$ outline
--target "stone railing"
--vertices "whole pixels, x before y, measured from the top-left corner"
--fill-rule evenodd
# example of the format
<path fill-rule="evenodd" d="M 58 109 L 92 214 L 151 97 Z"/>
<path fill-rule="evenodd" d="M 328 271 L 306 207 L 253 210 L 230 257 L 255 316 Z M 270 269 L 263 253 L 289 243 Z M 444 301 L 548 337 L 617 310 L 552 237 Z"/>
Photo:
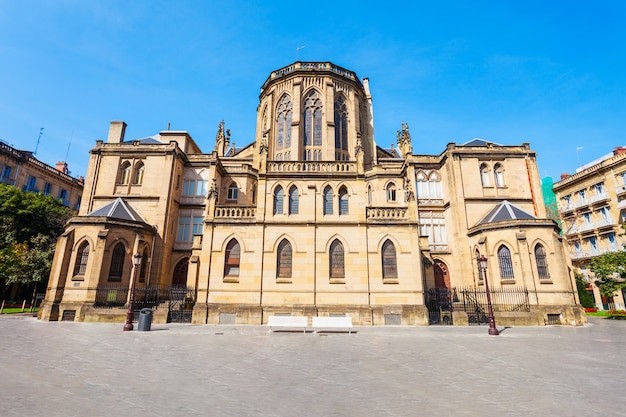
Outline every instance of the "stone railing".
<path fill-rule="evenodd" d="M 270 80 L 282 77 L 298 70 L 303 71 L 312 71 L 328 70 L 347 78 L 357 81 L 359 80 L 354 72 L 338 66 L 329 62 L 297 62 L 272 72 L 266 83 Z"/>
<path fill-rule="evenodd" d="M 405 219 L 407 216 L 407 207 L 401 208 L 373 207 L 368 207 L 366 210 L 367 219 L 378 219 L 382 220 L 389 219 Z"/>
<path fill-rule="evenodd" d="M 418 205 L 433 206 L 443 206 L 444 204 L 444 200 L 440 198 L 419 198 L 418 196 L 417 203 Z"/>
<path fill-rule="evenodd" d="M 356 162 L 334 161 L 269 161 L 267 164 L 267 172 L 276 173 L 356 173 L 357 169 Z"/>
<path fill-rule="evenodd" d="M 216 206 L 215 208 L 214 217 L 217 219 L 251 219 L 256 217 L 256 207 L 238 206 Z"/>
<path fill-rule="evenodd" d="M 596 194 L 590 197 L 590 201 L 592 204 L 598 202 L 603 201 L 609 199 L 609 195 L 605 192 L 601 192 L 603 193 Z"/>
<path fill-rule="evenodd" d="M 449 249 L 449 245 L 447 244 L 440 243 L 437 243 L 433 244 L 429 244 L 430 250 L 433 253 L 446 253 L 450 251 Z"/>
<path fill-rule="evenodd" d="M 571 251 L 570 254 L 571 259 L 577 259 L 588 258 L 601 255 L 612 252 L 618 252 L 622 250 L 616 245 L 614 246 L 606 247 L 602 248 L 598 248 L 589 250 Z"/>

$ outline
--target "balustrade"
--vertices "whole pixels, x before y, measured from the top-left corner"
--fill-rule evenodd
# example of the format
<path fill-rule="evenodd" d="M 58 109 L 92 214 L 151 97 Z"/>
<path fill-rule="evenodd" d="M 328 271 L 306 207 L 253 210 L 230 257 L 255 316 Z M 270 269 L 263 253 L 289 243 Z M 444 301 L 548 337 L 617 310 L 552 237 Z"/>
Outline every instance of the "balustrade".
<path fill-rule="evenodd" d="M 336 161 L 271 161 L 267 163 L 267 172 L 276 173 L 354 173 L 358 170 L 355 162 Z"/>
<path fill-rule="evenodd" d="M 407 214 L 407 208 L 394 208 L 372 207 L 367 207 L 367 219 L 402 219 L 406 218 Z"/>
<path fill-rule="evenodd" d="M 233 219 L 246 218 L 248 219 L 256 217 L 256 207 L 236 206 L 215 206 L 214 218 L 224 218 Z"/>

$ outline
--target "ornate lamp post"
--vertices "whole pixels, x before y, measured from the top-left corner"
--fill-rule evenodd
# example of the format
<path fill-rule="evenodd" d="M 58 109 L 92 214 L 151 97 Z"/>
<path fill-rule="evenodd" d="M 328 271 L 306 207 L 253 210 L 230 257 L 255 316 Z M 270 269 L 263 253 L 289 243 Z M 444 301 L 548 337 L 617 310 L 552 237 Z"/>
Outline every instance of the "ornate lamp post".
<path fill-rule="evenodd" d="M 487 258 L 483 255 L 478 255 L 477 259 L 479 266 L 483 274 L 486 292 L 488 310 L 489 328 L 488 335 L 499 335 L 499 332 L 496 327 L 495 319 L 492 306 L 490 293 L 488 281 L 487 276 Z"/>
<path fill-rule="evenodd" d="M 128 304 L 128 308 L 126 317 L 126 321 L 123 330 L 125 331 L 129 331 L 133 330 L 133 326 L 132 321 L 133 321 L 133 317 L 135 289 L 135 283 L 138 269 L 142 261 L 142 257 L 140 253 L 136 253 L 133 257 L 133 266 L 134 264 L 133 272 L 131 277 L 130 296 Z"/>

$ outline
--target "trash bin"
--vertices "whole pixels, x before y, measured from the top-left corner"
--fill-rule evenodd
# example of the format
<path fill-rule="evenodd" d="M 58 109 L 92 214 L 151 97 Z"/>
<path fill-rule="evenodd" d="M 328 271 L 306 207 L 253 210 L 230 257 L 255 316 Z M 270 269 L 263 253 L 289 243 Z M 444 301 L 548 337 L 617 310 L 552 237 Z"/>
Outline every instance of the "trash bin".
<path fill-rule="evenodd" d="M 148 308 L 144 308 L 140 310 L 140 312 L 138 320 L 138 325 L 137 330 L 140 331 L 150 331 L 151 329 L 152 313 L 153 315 L 152 309 Z"/>

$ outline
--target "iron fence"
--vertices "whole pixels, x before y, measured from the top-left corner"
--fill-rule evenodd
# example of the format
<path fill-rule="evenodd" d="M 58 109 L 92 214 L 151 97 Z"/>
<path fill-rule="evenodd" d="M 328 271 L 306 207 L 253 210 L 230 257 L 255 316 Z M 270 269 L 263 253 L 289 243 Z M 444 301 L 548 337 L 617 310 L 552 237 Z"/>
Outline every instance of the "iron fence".
<path fill-rule="evenodd" d="M 168 305 L 182 298 L 184 299 L 186 294 L 195 293 L 195 289 L 182 286 L 167 287 L 153 286 L 148 286 L 135 288 L 134 310 L 138 311 L 142 308 L 151 308 L 155 309 L 165 303 Z M 96 288 L 96 298 L 94 304 L 94 308 L 113 308 L 126 306 L 129 288 L 127 286 L 116 284 L 118 285 L 109 285 Z"/>
<path fill-rule="evenodd" d="M 525 287 L 508 287 L 500 288 L 490 289 L 491 299 L 493 310 L 497 312 L 530 312 L 530 305 L 528 291 Z M 453 307 L 455 311 L 484 311 L 487 305 L 487 298 L 485 288 L 465 287 L 453 289 L 452 300 Z"/>

